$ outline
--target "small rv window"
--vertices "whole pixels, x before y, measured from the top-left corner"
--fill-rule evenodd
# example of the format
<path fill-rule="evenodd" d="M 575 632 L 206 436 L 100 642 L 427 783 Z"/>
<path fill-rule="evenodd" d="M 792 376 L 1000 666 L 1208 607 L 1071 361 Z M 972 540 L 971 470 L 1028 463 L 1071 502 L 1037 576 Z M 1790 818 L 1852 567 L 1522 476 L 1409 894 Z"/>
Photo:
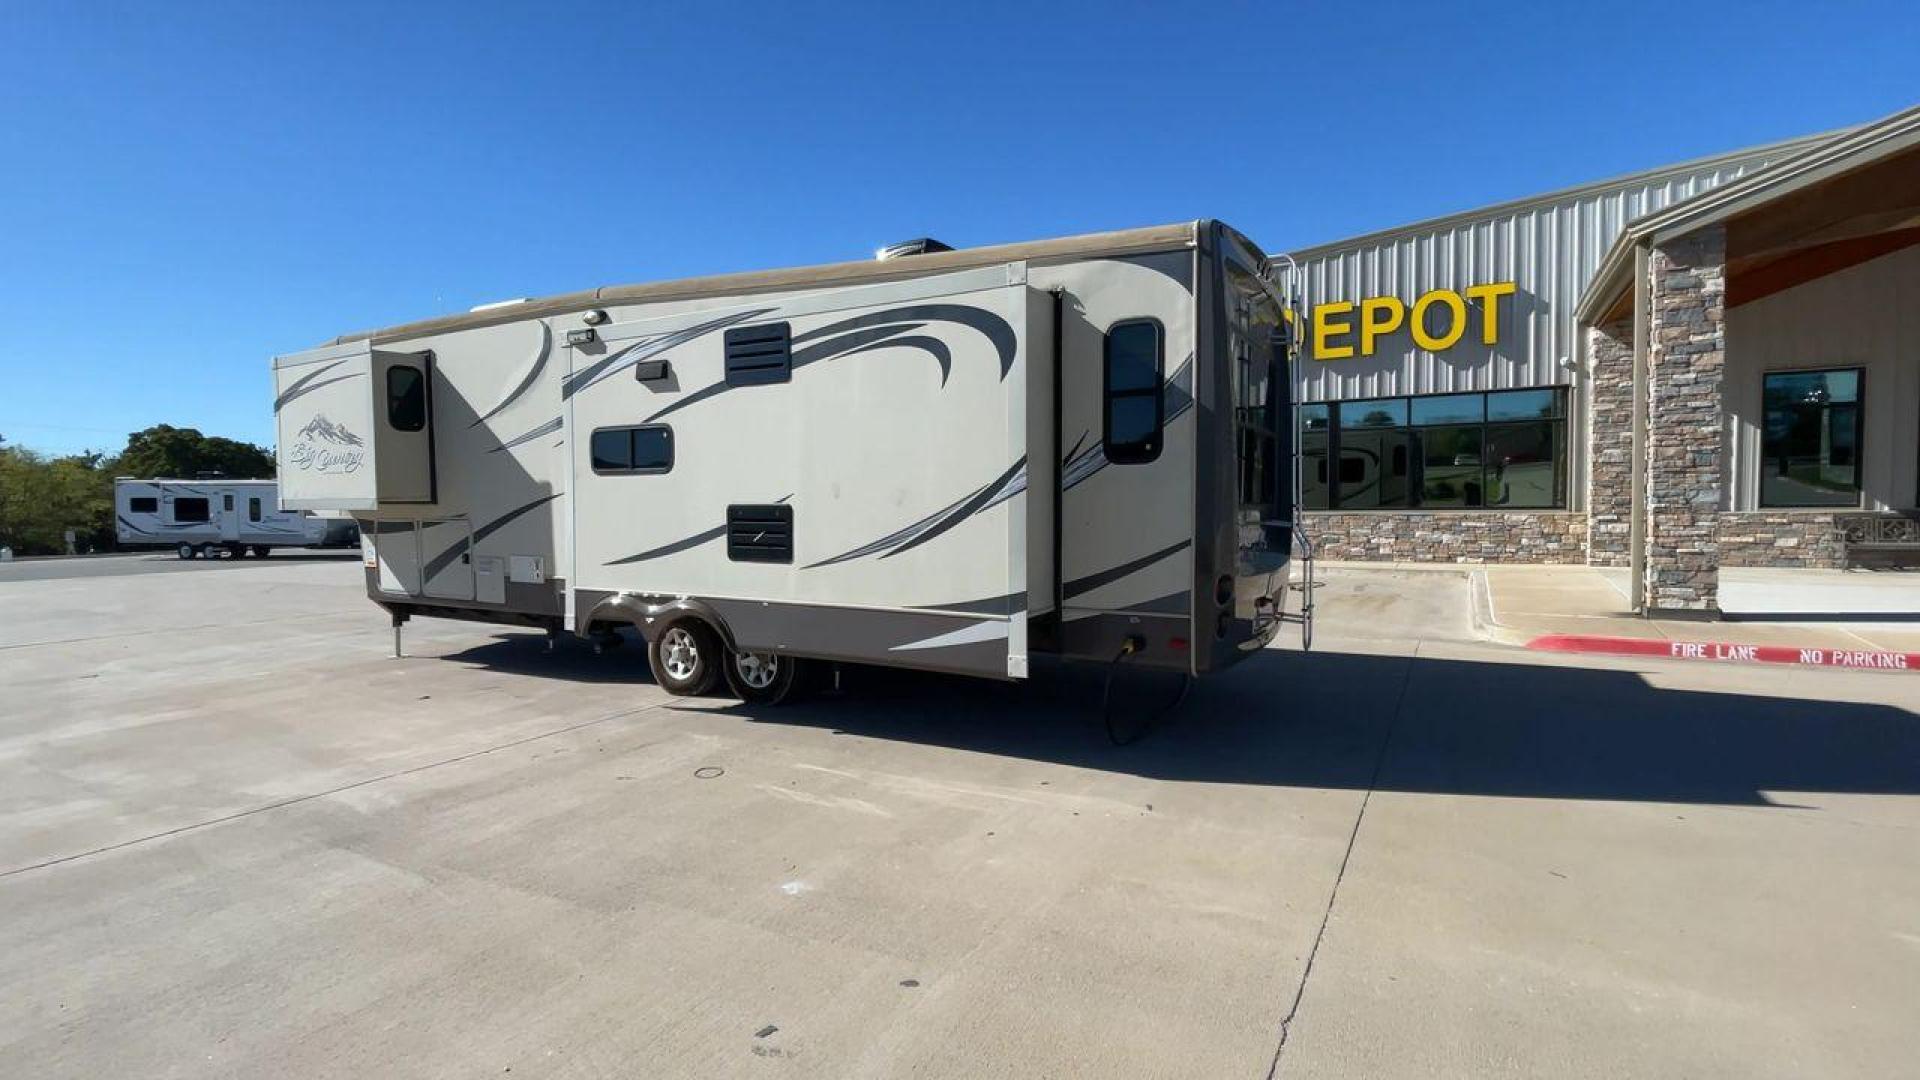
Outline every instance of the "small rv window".
<path fill-rule="evenodd" d="M 402 432 L 416 432 L 424 429 L 426 422 L 426 386 L 422 369 L 406 365 L 396 365 L 387 370 L 387 409 L 390 426 Z"/>
<path fill-rule="evenodd" d="M 210 501 L 203 497 L 176 497 L 173 501 L 173 519 L 176 523 L 187 522 L 206 522 L 210 520 Z"/>
<path fill-rule="evenodd" d="M 249 499 L 249 520 L 253 522 L 258 522 L 262 520 L 262 506 L 260 498 L 255 497 Z"/>
<path fill-rule="evenodd" d="M 158 509 L 158 503 L 156 497 L 132 497 L 129 502 L 129 511 L 135 513 L 156 513 Z"/>
<path fill-rule="evenodd" d="M 234 505 L 233 496 L 230 492 L 223 494 L 223 512 L 232 512 Z"/>
<path fill-rule="evenodd" d="M 663 425 L 601 429 L 593 432 L 590 441 L 591 466 L 595 472 L 604 474 L 613 473 L 655 474 L 670 471 L 673 464 L 673 439 L 671 427 Z"/>
<path fill-rule="evenodd" d="M 1159 457 L 1164 416 L 1164 345 L 1162 327 L 1157 321 L 1144 319 L 1116 323 L 1106 334 L 1103 380 L 1104 396 L 1104 452 L 1108 461 L 1115 464 L 1147 463 Z"/>

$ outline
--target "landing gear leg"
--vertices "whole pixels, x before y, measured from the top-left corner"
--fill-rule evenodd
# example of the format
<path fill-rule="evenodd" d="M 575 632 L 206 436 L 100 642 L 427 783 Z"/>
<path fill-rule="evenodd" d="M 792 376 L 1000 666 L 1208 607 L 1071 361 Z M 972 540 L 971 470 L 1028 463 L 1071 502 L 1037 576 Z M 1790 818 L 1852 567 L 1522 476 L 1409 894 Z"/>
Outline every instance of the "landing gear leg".
<path fill-rule="evenodd" d="M 402 634 L 402 627 L 408 617 L 402 613 L 397 611 L 391 613 L 393 637 L 393 655 L 395 659 L 404 658 Z"/>

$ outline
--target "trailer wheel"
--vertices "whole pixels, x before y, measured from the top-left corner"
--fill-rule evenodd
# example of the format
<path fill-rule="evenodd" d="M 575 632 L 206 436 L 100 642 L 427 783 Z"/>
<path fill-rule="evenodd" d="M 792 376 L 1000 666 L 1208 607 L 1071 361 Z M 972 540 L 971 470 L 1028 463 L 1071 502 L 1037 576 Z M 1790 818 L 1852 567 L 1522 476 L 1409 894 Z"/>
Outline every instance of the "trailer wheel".
<path fill-rule="evenodd" d="M 270 545 L 257 544 L 252 546 L 251 551 L 255 558 L 264 558 L 268 556 L 271 550 Z"/>
<path fill-rule="evenodd" d="M 179 559 L 184 560 L 191 560 L 197 556 L 197 550 L 192 544 L 185 542 L 181 542 L 177 547 L 177 554 Z"/>
<path fill-rule="evenodd" d="M 196 557 L 210 560 L 214 558 L 215 549 L 212 544 L 199 544 L 196 549 Z"/>
<path fill-rule="evenodd" d="M 727 653 L 726 677 L 733 692 L 748 704 L 777 705 L 790 699 L 801 684 L 803 661 L 799 658 L 771 653 L 732 652 Z"/>
<path fill-rule="evenodd" d="M 724 651 L 712 630 L 695 618 L 684 618 L 662 630 L 648 646 L 648 659 L 658 685 L 675 696 L 697 696 L 707 692 L 720 674 Z"/>

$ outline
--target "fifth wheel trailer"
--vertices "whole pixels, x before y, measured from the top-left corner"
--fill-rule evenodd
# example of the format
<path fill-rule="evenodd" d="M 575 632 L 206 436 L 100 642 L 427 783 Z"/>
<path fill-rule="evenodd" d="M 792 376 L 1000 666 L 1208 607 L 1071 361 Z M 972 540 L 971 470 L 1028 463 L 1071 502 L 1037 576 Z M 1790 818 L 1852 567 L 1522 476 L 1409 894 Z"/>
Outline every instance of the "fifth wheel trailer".
<path fill-rule="evenodd" d="M 283 506 L 348 514 L 360 523 L 369 595 L 400 623 L 415 615 L 491 620 L 597 637 L 629 624 L 645 638 L 658 681 L 674 693 L 703 693 L 722 675 L 749 700 L 783 698 L 802 662 L 843 660 L 1020 680 L 1034 654 L 1131 663 L 1198 675 L 1225 668 L 1277 633 L 1294 535 L 1287 320 L 1258 248 L 1226 225 L 1207 221 L 1053 240 L 587 291 L 356 334 L 273 361 Z"/>
<path fill-rule="evenodd" d="M 263 558 L 275 547 L 343 546 L 353 542 L 354 523 L 347 519 L 326 520 L 305 512 L 282 509 L 275 480 L 178 479 L 139 479 L 122 477 L 113 481 L 117 542 L 124 547 L 172 547 L 182 559 L 211 556 L 220 551 L 237 558 L 247 552 Z"/>

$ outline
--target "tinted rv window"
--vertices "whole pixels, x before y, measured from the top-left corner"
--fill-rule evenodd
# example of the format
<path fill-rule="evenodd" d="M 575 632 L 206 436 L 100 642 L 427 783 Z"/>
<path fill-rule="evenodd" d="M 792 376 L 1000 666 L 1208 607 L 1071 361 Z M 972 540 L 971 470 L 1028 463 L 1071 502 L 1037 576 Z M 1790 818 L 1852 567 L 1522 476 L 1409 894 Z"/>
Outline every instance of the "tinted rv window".
<path fill-rule="evenodd" d="M 136 513 L 156 513 L 158 509 L 157 499 L 153 497 L 132 497 L 129 502 L 130 511 Z"/>
<path fill-rule="evenodd" d="M 671 427 L 664 425 L 597 429 L 590 438 L 591 467 L 598 473 L 663 473 L 671 470 L 673 462 L 673 440 Z"/>
<path fill-rule="evenodd" d="M 205 522 L 210 520 L 210 504 L 208 498 L 198 497 L 176 497 L 173 501 L 173 521 L 178 522 Z"/>
<path fill-rule="evenodd" d="M 387 370 L 387 407 L 389 422 L 394 429 L 407 432 L 418 432 L 426 426 L 426 389 L 423 369 L 405 365 L 396 365 Z"/>
<path fill-rule="evenodd" d="M 262 508 L 261 499 L 257 498 L 249 498 L 249 520 L 253 522 L 258 522 L 262 520 Z"/>
<path fill-rule="evenodd" d="M 223 495 L 223 512 L 231 512 L 234 507 L 233 496 L 230 492 Z"/>
<path fill-rule="evenodd" d="M 1106 334 L 1104 361 L 1104 453 L 1109 462 L 1119 464 L 1152 462 L 1159 455 L 1164 411 L 1163 383 L 1164 369 L 1163 331 L 1157 320 L 1134 320 L 1115 324 Z"/>

